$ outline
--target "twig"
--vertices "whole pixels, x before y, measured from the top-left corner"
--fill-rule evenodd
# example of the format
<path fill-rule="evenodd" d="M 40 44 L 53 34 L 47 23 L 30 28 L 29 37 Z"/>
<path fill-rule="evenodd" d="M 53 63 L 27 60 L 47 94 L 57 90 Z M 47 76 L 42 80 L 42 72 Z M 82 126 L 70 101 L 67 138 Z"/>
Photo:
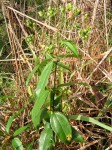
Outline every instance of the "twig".
<path fill-rule="evenodd" d="M 93 71 L 88 78 L 90 78 L 93 74 L 100 66 L 103 62 L 109 55 L 112 51 L 112 46 L 106 53 L 104 57 L 102 59 L 97 65 L 95 69 Z M 112 83 L 112 76 L 110 76 L 110 80 Z"/>
<path fill-rule="evenodd" d="M 58 30 L 57 28 L 51 26 L 46 24 L 46 23 L 41 22 L 25 14 L 9 6 L 7 6 L 7 8 L 13 11 L 14 12 L 15 12 L 21 16 L 23 16 L 36 22 L 37 23 L 46 27 L 49 29 L 50 29 L 55 32 L 59 31 Z"/>

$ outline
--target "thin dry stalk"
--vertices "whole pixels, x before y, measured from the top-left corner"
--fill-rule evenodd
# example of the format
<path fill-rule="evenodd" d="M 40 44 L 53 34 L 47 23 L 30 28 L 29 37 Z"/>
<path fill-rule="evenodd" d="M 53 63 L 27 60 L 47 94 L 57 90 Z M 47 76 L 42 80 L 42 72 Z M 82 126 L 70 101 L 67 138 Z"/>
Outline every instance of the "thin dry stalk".
<path fill-rule="evenodd" d="M 101 139 L 97 140 L 96 140 L 86 145 L 81 148 L 77 149 L 80 150 L 85 150 L 89 147 L 101 141 Z M 103 139 L 103 138 L 102 137 L 102 139 Z"/>
<path fill-rule="evenodd" d="M 93 74 L 100 66 L 104 61 L 111 53 L 112 51 L 112 47 L 109 49 L 108 50 L 102 59 L 98 64 L 94 70 L 93 71 L 88 78 L 90 78 Z M 112 78 L 111 74 L 107 73 L 109 74 L 106 74 L 106 75 L 111 82 L 112 82 Z"/>
<path fill-rule="evenodd" d="M 106 8 L 107 8 L 106 4 L 106 0 L 104 0 L 104 16 L 105 28 L 105 34 L 106 38 L 107 50 L 108 48 L 109 43 L 108 40 L 108 36 L 107 23 L 107 16 L 106 18 L 107 14 Z"/>
<path fill-rule="evenodd" d="M 93 29 L 94 27 L 94 23 L 96 16 L 97 9 L 99 4 L 99 0 L 96 0 L 94 4 L 93 14 L 92 16 L 92 20 L 91 23 Z"/>
<path fill-rule="evenodd" d="M 20 15 L 20 16 L 25 17 L 29 19 L 30 19 L 38 24 L 39 24 L 46 27 L 51 30 L 55 32 L 59 31 L 58 30 L 58 29 L 46 24 L 47 23 L 43 23 L 27 15 L 26 15 L 23 13 L 11 7 L 8 6 L 6 7 L 13 11 Z"/>

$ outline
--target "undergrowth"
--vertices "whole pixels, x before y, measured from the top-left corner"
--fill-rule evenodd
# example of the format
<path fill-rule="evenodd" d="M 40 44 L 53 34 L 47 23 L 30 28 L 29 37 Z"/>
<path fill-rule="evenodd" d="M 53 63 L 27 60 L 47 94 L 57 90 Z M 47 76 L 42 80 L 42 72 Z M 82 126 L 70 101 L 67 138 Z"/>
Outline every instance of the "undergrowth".
<path fill-rule="evenodd" d="M 112 98 L 112 64 L 112 57 L 111 20 L 112 18 L 111 5 L 110 1 L 79 1 L 48 1 L 16 1 L 6 2 L 2 1 L 2 13 L 4 17 L 6 27 L 8 34 L 9 41 L 7 41 L 6 32 L 3 32 L 0 43 L 0 64 L 0 120 L 0 149 L 6 150 L 15 149 L 23 150 L 24 149 L 31 150 L 35 149 L 44 150 L 50 149 L 91 150 L 108 150 L 112 148 Z M 10 45 L 11 52 L 7 52 L 4 48 L 9 48 L 9 43 Z M 4 28 L 3 21 L 0 30 Z M 6 42 L 2 40 L 6 38 Z"/>

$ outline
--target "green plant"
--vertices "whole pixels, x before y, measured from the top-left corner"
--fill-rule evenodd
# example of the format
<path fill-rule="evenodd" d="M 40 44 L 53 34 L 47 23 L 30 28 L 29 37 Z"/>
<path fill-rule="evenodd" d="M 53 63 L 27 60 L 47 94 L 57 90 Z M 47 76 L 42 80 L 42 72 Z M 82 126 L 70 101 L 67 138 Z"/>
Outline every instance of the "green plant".
<path fill-rule="evenodd" d="M 45 10 L 40 11 L 38 13 L 39 15 L 42 19 L 46 19 L 46 14 Z"/>
<path fill-rule="evenodd" d="M 111 83 L 111 79 L 110 75 L 112 60 L 111 54 L 108 56 L 93 74 L 92 73 L 96 66 L 106 55 L 105 51 L 112 45 L 111 30 L 111 22 L 110 20 L 112 16 L 109 4 L 106 4 L 107 9 L 102 1 L 101 5 L 97 5 L 97 9 L 94 13 L 95 3 L 92 1 L 78 1 L 75 3 L 72 1 L 60 0 L 47 1 L 41 0 L 15 0 L 11 6 L 20 11 L 20 13 L 14 12 L 7 7 L 8 13 L 6 19 L 12 50 L 10 54 L 9 50 L 10 50 L 7 38 L 5 36 L 5 22 L 2 16 L 0 18 L 0 54 L 1 60 L 0 75 L 3 70 L 6 75 L 5 78 L 0 76 L 0 125 L 3 124 L 0 128 L 0 149 L 25 149 L 29 150 L 36 149 L 39 145 L 39 149 L 81 149 L 82 145 L 83 144 L 75 142 L 83 142 L 82 134 L 86 138 L 86 142 L 83 146 L 89 149 L 108 149 L 111 142 L 111 128 L 107 127 L 111 125 L 112 91 L 112 87 L 107 88 Z M 97 93 L 94 94 L 88 83 L 94 80 L 94 84 L 98 87 L 97 92 L 102 94 L 104 98 L 97 103 Z M 6 82 L 8 77 L 7 72 L 11 70 L 9 66 L 13 66 L 10 77 L 15 82 Z M 42 84 L 45 77 L 49 79 L 45 86 L 41 87 Z M 67 132 L 63 126 L 63 122 L 67 122 Z M 38 96 L 39 87 L 44 88 Z M 57 32 L 52 31 L 53 27 L 58 28 Z M 83 56 L 78 55 L 78 47 L 80 50 L 80 54 L 85 55 Z M 103 102 L 102 106 L 98 106 L 100 102 Z M 61 42 L 62 38 L 71 40 L 65 40 Z M 42 21 L 43 25 L 36 22 Z M 4 5 L 10 6 L 8 2 Z M 56 123 L 59 128 L 54 127 Z M 48 69 L 50 72 L 47 77 Z M 17 36 L 18 40 L 13 37 Z M 33 58 L 34 63 L 31 62 Z M 25 79 L 26 81 L 26 88 L 25 85 Z M 9 62 L 11 58 L 11 64 Z M 107 86 L 104 86 L 105 82 Z M 88 27 L 92 28 L 89 30 Z M 74 41 L 76 44 L 71 41 Z"/>
<path fill-rule="evenodd" d="M 34 35 L 33 34 L 29 34 L 31 35 L 28 35 L 26 39 L 25 39 L 28 44 L 32 44 L 34 39 Z"/>
<path fill-rule="evenodd" d="M 51 149 L 61 142 L 65 144 L 68 144 L 72 142 L 78 142 L 82 143 L 85 142 L 85 141 L 82 136 L 76 129 L 71 126 L 70 119 L 79 120 L 90 122 L 99 126 L 107 130 L 112 131 L 112 128 L 90 117 L 79 115 L 67 115 L 63 107 L 63 103 L 64 95 L 65 91 L 68 92 L 70 91 L 64 88 L 65 86 L 69 87 L 69 86 L 74 83 L 63 83 L 63 74 L 61 75 L 61 79 L 57 79 L 57 74 L 60 69 L 62 74 L 64 69 L 65 70 L 70 72 L 70 70 L 65 64 L 61 63 L 59 58 L 63 57 L 59 55 L 57 56 L 48 54 L 44 61 L 38 62 L 38 63 L 29 75 L 26 82 L 27 87 L 33 75 L 37 72 L 39 79 L 36 88 L 35 92 L 30 92 L 30 99 L 31 100 L 26 103 L 25 104 L 21 110 L 20 110 L 15 114 L 9 118 L 6 128 L 6 130 L 5 134 L 7 135 L 8 141 L 12 140 L 12 146 L 16 149 L 22 150 L 27 147 L 27 148 L 32 149 L 33 145 L 33 143 L 31 143 L 27 146 L 24 145 L 19 138 L 19 136 L 22 132 L 26 130 L 30 130 L 32 124 L 37 131 L 38 133 L 39 129 L 43 127 L 43 130 L 40 135 L 39 142 L 39 150 L 44 150 Z M 31 114 L 32 123 L 28 123 L 28 124 L 24 126 L 19 128 L 12 133 L 14 134 L 10 134 L 10 128 L 13 121 L 15 117 L 21 114 L 21 113 L 26 107 L 30 102 L 34 102 L 34 105 Z M 68 50 L 72 52 L 73 56 L 77 58 L 81 58 L 78 52 L 77 46 L 73 44 L 73 42 L 66 40 L 62 42 L 62 46 L 66 46 Z M 53 75 L 54 73 L 53 85 L 51 84 L 50 86 L 50 79 L 49 78 L 51 74 Z M 69 57 L 65 55 L 64 57 Z M 32 91 L 31 88 L 30 91 Z"/>
<path fill-rule="evenodd" d="M 86 27 L 86 28 L 82 30 L 81 28 L 78 32 L 80 36 L 82 39 L 83 40 L 87 40 L 89 37 L 91 31 L 91 27 L 89 26 Z"/>
<path fill-rule="evenodd" d="M 66 11 L 69 11 L 73 9 L 73 7 L 72 3 L 67 3 L 66 5 L 66 9 L 65 7 Z"/>
<path fill-rule="evenodd" d="M 65 65 L 60 62 L 59 61 L 59 57 L 51 56 L 50 57 L 46 65 L 42 70 L 37 86 L 35 95 L 36 93 L 35 103 L 31 113 L 32 119 L 33 124 L 36 129 L 39 130 L 39 127 L 44 125 L 45 127 L 44 131 L 41 133 L 39 141 L 39 149 L 47 149 L 52 146 L 56 144 L 57 142 L 61 141 L 61 142 L 66 144 L 76 140 L 78 142 L 84 142 L 83 138 L 82 137 L 76 130 L 72 128 L 69 121 L 68 122 L 68 118 L 63 112 L 62 105 L 63 98 L 64 88 L 59 88 L 59 85 L 56 84 L 57 80 L 56 73 L 57 75 L 58 69 L 58 68 L 62 67 L 64 69 L 68 69 Z M 69 41 L 62 41 L 63 45 L 66 45 L 73 54 L 74 56 L 78 58 L 79 56 L 77 49 L 75 45 Z M 48 79 L 51 73 L 54 73 L 54 80 L 53 87 L 49 88 L 47 85 Z M 73 138 L 73 130 L 76 133 Z M 62 80 L 58 83 L 60 84 L 61 83 L 62 85 Z M 55 134 L 52 133 L 54 132 Z M 45 137 L 47 138 L 42 138 Z"/>
<path fill-rule="evenodd" d="M 77 16 L 81 14 L 81 10 L 79 8 L 75 8 L 74 11 L 74 15 Z"/>
<path fill-rule="evenodd" d="M 56 8 L 48 7 L 47 14 L 47 16 L 51 18 L 54 17 L 57 13 L 57 12 Z"/>

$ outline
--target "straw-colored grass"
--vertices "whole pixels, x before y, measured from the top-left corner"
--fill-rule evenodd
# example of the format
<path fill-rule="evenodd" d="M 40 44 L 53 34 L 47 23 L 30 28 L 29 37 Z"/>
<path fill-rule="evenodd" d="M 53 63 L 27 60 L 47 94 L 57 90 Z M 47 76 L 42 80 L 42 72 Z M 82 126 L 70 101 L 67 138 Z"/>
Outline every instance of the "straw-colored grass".
<path fill-rule="evenodd" d="M 42 61 L 47 51 L 56 55 L 64 55 L 70 53 L 60 43 L 65 39 L 72 41 L 77 45 L 79 53 L 83 57 L 79 59 L 71 57 L 67 58 L 61 58 L 61 62 L 67 65 L 69 64 L 72 73 L 64 72 L 63 75 L 63 83 L 71 82 L 75 84 L 69 88 L 69 92 L 63 101 L 63 105 L 67 108 L 65 113 L 70 114 L 79 114 L 95 118 L 96 116 L 102 122 L 112 127 L 112 93 L 112 37 L 112 15 L 111 4 L 109 0 L 105 0 L 101 1 L 97 0 L 74 1 L 59 1 L 49 0 L 39 5 L 35 5 L 31 0 L 28 4 L 25 0 L 21 3 L 13 2 L 13 4 L 10 3 L 2 4 L 2 10 L 6 25 L 11 50 L 4 60 L 0 60 L 1 64 L 7 63 L 8 67 L 10 63 L 13 67 L 13 73 L 7 77 L 8 84 L 7 84 L 2 87 L 2 93 L 6 96 L 14 95 L 10 98 L 6 98 L 5 102 L 0 107 L 0 120 L 1 128 L 4 132 L 4 136 L 0 138 L 0 140 L 4 145 L 9 140 L 7 135 L 5 133 L 5 127 L 10 116 L 20 110 L 29 99 L 28 87 L 26 87 L 26 80 L 29 74 L 35 66 L 35 54 L 41 62 Z M 72 143 L 69 145 L 65 145 L 61 144 L 57 145 L 56 149 L 71 150 L 111 150 L 112 146 L 112 135 L 108 131 L 86 122 L 74 121 L 70 123 L 79 131 L 86 141 L 84 144 Z M 31 122 L 30 113 L 33 106 L 30 102 L 21 115 L 16 117 L 11 126 L 11 133 L 19 127 Z M 37 148 L 38 143 L 37 139 L 39 136 L 33 128 L 30 133 L 24 131 L 20 138 L 26 145 L 34 140 L 34 148 Z M 30 88 L 34 91 L 38 80 L 36 75 L 33 76 L 29 84 Z M 54 8 L 53 12 L 55 16 L 50 16 L 49 8 Z M 50 76 L 49 86 L 52 86 L 53 75 Z M 111 107 L 104 108 L 109 100 Z M 7 150 L 11 149 L 10 142 L 6 148 Z M 67 8 L 68 4 L 71 4 L 71 8 Z M 75 8 L 76 14 L 73 13 L 73 8 Z M 43 12 L 45 16 L 38 15 Z M 60 77 L 60 73 L 58 73 L 56 77 Z M 63 9 L 67 9 L 64 12 Z M 81 83 L 85 83 L 87 86 Z M 9 70 L 10 73 L 10 66 Z"/>

